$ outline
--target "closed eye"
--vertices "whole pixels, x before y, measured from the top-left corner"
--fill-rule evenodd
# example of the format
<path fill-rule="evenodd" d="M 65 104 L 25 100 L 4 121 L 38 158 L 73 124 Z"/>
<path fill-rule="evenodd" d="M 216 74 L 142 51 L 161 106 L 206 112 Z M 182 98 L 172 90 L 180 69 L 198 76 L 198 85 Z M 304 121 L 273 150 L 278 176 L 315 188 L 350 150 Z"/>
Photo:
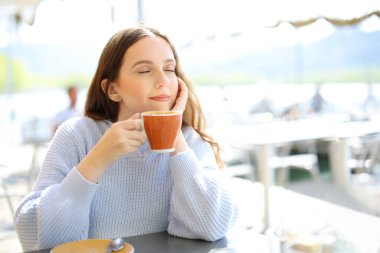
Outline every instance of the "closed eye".
<path fill-rule="evenodd" d="M 175 65 L 173 64 L 169 64 L 163 67 L 164 71 L 169 72 L 175 72 Z"/>

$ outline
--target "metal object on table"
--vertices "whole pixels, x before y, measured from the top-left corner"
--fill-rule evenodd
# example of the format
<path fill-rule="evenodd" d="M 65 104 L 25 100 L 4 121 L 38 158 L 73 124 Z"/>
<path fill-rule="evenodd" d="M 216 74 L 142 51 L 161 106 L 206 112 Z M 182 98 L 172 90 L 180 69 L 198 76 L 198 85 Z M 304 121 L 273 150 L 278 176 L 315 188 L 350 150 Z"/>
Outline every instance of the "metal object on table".
<path fill-rule="evenodd" d="M 118 251 L 123 249 L 124 248 L 125 240 L 124 242 L 123 238 L 118 238 L 111 240 L 111 241 L 108 246 L 106 252 L 109 253 Z"/>

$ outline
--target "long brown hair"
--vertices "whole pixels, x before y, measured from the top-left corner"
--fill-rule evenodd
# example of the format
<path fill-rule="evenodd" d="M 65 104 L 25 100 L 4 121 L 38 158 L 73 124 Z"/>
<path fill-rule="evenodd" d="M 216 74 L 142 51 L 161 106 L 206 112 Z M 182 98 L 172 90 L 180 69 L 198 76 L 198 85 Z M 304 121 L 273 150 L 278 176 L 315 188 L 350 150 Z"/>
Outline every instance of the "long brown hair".
<path fill-rule="evenodd" d="M 119 110 L 119 103 L 108 98 L 109 85 L 117 79 L 122 62 L 123 57 L 128 48 L 144 37 L 149 36 L 157 36 L 163 38 L 170 46 L 173 52 L 177 64 L 175 70 L 176 75 L 184 81 L 188 89 L 189 95 L 185 110 L 183 113 L 183 125 L 189 125 L 200 135 L 202 139 L 209 143 L 213 149 L 216 160 L 220 168 L 223 168 L 223 163 L 220 156 L 220 146 L 212 137 L 205 133 L 206 125 L 206 120 L 193 86 L 182 70 L 177 53 L 174 46 L 167 37 L 156 30 L 151 28 L 146 28 L 138 27 L 119 31 L 110 38 L 103 50 L 99 60 L 97 69 L 93 78 L 89 89 L 85 106 L 85 115 L 95 120 L 109 120 L 113 122 L 117 121 Z M 108 80 L 104 91 L 101 86 L 101 83 L 104 78 Z"/>

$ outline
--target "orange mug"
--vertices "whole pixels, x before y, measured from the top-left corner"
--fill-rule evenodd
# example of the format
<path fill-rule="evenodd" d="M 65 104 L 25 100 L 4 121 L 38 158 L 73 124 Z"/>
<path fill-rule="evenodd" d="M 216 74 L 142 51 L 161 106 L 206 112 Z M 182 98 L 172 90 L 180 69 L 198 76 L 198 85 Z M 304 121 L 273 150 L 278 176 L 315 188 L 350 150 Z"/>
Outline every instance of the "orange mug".
<path fill-rule="evenodd" d="M 141 114 L 142 118 L 142 125 L 150 145 L 151 150 L 154 152 L 162 153 L 174 151 L 175 147 L 175 143 L 178 132 L 180 130 L 182 123 L 182 112 L 176 111 L 148 111 Z"/>

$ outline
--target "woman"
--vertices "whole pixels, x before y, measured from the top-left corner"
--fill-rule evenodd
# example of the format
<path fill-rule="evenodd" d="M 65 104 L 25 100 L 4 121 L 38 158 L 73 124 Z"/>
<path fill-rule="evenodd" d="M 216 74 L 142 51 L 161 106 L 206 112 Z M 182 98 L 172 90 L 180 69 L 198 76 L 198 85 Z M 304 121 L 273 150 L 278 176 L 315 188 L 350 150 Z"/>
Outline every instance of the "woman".
<path fill-rule="evenodd" d="M 72 119 L 61 125 L 53 138 L 32 193 L 26 196 L 16 211 L 15 220 L 17 232 L 24 250 L 33 250 L 49 248 L 65 242 L 90 238 L 111 238 L 165 231 L 173 235 L 191 239 L 201 239 L 212 241 L 223 237 L 236 218 L 236 210 L 222 185 L 218 164 L 220 160 L 217 144 L 204 132 L 205 120 L 193 89 L 181 70 L 176 52 L 169 39 L 154 29 L 142 28 L 134 28 L 117 32 L 109 41 L 103 50 L 95 75 L 90 86 L 85 108 L 85 117 Z M 183 123 L 176 140 L 175 151 L 164 154 L 152 153 L 138 123 L 139 113 L 149 110 L 170 110 L 183 111 Z"/>

